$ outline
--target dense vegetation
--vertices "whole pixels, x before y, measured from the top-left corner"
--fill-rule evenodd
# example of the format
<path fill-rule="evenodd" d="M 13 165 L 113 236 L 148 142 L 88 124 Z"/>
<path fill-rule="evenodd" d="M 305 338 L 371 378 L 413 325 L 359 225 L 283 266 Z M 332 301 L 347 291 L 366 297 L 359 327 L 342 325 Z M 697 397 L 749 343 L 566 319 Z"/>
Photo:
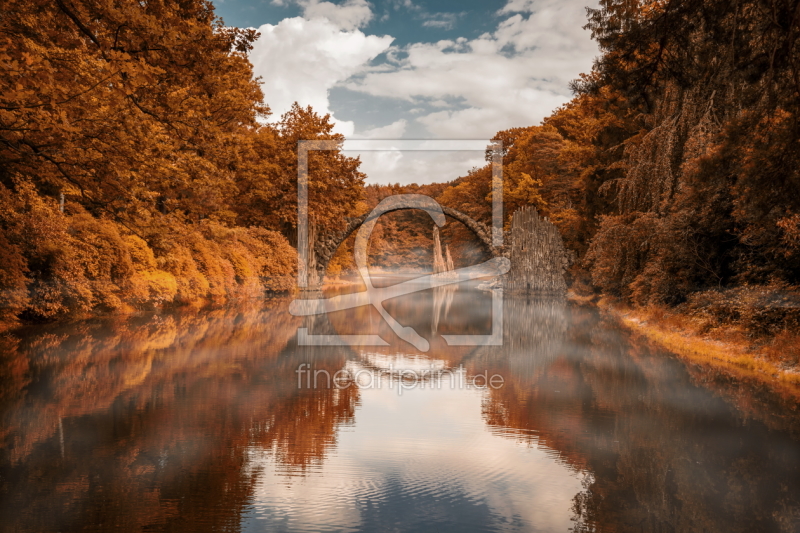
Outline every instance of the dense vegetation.
<path fill-rule="evenodd" d="M 253 31 L 224 28 L 207 1 L 124 3 L 90 0 L 75 2 L 9 1 L 2 19 L 0 93 L 0 286 L 5 317 L 52 318 L 73 312 L 190 301 L 289 288 L 294 267 L 296 140 L 337 139 L 327 118 L 296 106 L 276 124 L 264 124 L 269 112 L 246 55 L 256 36 Z M 575 98 L 536 126 L 503 130 L 506 214 L 527 203 L 534 205 L 555 223 L 579 258 L 569 275 L 575 291 L 608 295 L 636 305 L 680 305 L 710 327 L 721 321 L 739 321 L 753 332 L 767 333 L 800 326 L 800 121 L 800 2 L 793 0 L 665 0 L 651 1 L 603 0 L 599 9 L 589 11 L 588 27 L 603 51 L 593 70 L 573 83 Z M 488 223 L 490 215 L 489 165 L 445 185 L 364 187 L 358 161 L 336 152 L 316 152 L 311 159 L 311 211 L 321 227 L 367 210 L 388 194 L 419 191 Z M 377 264 L 389 267 L 402 260 L 422 269 L 429 262 L 430 224 L 423 214 L 395 213 L 377 227 L 371 250 Z M 463 265 L 481 253 L 458 224 L 442 237 Z M 330 266 L 332 275 L 349 266 L 348 243 Z"/>
<path fill-rule="evenodd" d="M 1 318 L 51 319 L 77 312 L 104 311 L 257 293 L 290 288 L 297 260 L 288 238 L 295 223 L 296 140 L 317 138 L 344 140 L 332 133 L 330 121 L 296 105 L 275 125 L 262 124 L 269 111 L 246 55 L 257 35 L 253 31 L 224 28 L 207 0 L 176 2 L 165 0 L 143 2 L 11 0 L 4 3 L 0 27 L 0 269 Z M 334 152 L 319 152 L 310 159 L 310 203 L 321 225 L 350 211 L 360 197 L 363 175 L 358 172 L 358 161 Z"/>
<path fill-rule="evenodd" d="M 588 24 L 603 53 L 592 72 L 573 82 L 574 99 L 536 126 L 497 133 L 507 147 L 504 162 L 506 211 L 526 203 L 534 204 L 559 227 L 567 244 L 583 258 L 572 271 L 574 290 L 594 290 L 636 305 L 679 305 L 707 327 L 734 321 L 755 335 L 800 327 L 800 181 L 800 2 L 789 0 L 749 0 L 732 2 L 684 0 L 641 1 L 603 0 L 599 9 L 589 11 Z M 487 166 L 459 179 L 440 198 L 488 222 L 488 203 L 490 170 Z"/>

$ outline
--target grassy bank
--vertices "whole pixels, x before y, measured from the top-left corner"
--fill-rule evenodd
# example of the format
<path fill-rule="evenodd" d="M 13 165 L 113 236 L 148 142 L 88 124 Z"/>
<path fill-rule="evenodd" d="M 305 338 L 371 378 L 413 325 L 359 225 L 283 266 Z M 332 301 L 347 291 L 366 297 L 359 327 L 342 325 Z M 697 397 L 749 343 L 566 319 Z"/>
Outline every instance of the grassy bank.
<path fill-rule="evenodd" d="M 597 304 L 600 308 L 629 329 L 659 346 L 669 350 L 688 362 L 723 372 L 736 378 L 763 383 L 776 392 L 800 398 L 800 366 L 797 361 L 800 348 L 800 333 L 788 329 L 773 335 L 754 335 L 738 325 L 719 325 L 709 329 L 708 324 L 681 310 L 652 306 L 641 308 L 633 308 L 603 297 Z"/>

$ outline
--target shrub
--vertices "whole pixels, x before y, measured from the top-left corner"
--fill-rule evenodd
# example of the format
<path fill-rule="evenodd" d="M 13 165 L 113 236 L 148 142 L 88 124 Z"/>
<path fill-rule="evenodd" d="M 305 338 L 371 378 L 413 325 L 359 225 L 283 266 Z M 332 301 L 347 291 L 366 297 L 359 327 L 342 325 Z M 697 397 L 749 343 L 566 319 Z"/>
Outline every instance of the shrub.
<path fill-rule="evenodd" d="M 173 275 L 176 282 L 177 289 L 174 300 L 180 303 L 188 303 L 206 298 L 209 293 L 210 285 L 206 277 L 201 273 L 188 248 L 174 243 L 167 253 L 157 258 L 159 268 Z"/>
<path fill-rule="evenodd" d="M 173 301 L 178 293 L 178 284 L 175 278 L 171 273 L 158 269 L 157 262 L 152 250 L 143 239 L 134 235 L 128 235 L 123 238 L 135 270 L 134 274 L 128 281 L 125 287 L 126 291 L 126 297 L 130 303 L 139 306 L 156 306 Z"/>
<path fill-rule="evenodd" d="M 14 246 L 27 262 L 28 292 L 27 306 L 22 312 L 32 318 L 52 319 L 73 312 L 84 312 L 90 310 L 96 302 L 89 281 L 85 275 L 84 247 L 68 232 L 69 220 L 58 209 L 54 200 L 40 196 L 29 182 L 17 180 L 14 193 L 0 184 L 0 225 L 5 229 L 7 241 Z"/>
<path fill-rule="evenodd" d="M 18 246 L 10 243 L 4 234 L 0 232 L 0 323 L 12 320 L 28 305 L 29 299 L 27 288 L 28 279 L 26 275 L 28 271 L 26 262 Z"/>
<path fill-rule="evenodd" d="M 262 284 L 266 290 L 278 292 L 289 291 L 294 288 L 297 269 L 297 252 L 280 233 L 262 228 L 250 227 L 247 234 L 256 240 L 257 245 L 254 250 L 262 260 L 259 273 L 262 280 Z"/>
<path fill-rule="evenodd" d="M 95 310 L 123 310 L 130 306 L 153 307 L 172 302 L 189 303 L 209 298 L 260 297 L 266 290 L 283 291 L 293 289 L 296 254 L 284 237 L 275 232 L 259 228 L 228 227 L 210 220 L 194 225 L 175 222 L 159 230 L 151 229 L 150 243 L 115 221 L 94 216 L 78 205 L 67 204 L 67 214 L 62 213 L 54 199 L 41 195 L 30 183 L 18 181 L 13 192 L 0 183 L 0 321 L 9 322 L 21 314 L 31 319 L 54 319 L 73 313 L 83 313 Z"/>
<path fill-rule="evenodd" d="M 710 290 L 692 294 L 684 305 L 688 313 L 706 323 L 707 327 L 717 327 L 723 325 L 735 325 L 740 327 L 752 336 L 774 335 L 783 331 L 797 331 L 800 327 L 800 290 L 783 282 L 773 282 L 767 285 L 734 287 L 722 290 Z"/>

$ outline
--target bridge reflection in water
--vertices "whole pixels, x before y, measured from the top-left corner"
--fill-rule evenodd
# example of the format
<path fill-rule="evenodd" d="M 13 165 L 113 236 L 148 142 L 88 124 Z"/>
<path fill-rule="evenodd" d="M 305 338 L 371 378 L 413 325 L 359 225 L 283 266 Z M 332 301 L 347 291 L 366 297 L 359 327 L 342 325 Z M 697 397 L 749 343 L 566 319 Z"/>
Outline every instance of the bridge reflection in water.
<path fill-rule="evenodd" d="M 103 320 L 61 326 L 31 327 L 0 338 L 0 531 L 372 531 L 380 529 L 429 531 L 795 531 L 800 520 L 800 423 L 795 399 L 775 397 L 747 383 L 736 383 L 698 367 L 689 367 L 625 334 L 593 311 L 555 300 L 504 298 L 504 342 L 502 346 L 447 346 L 440 334 L 487 334 L 491 331 L 491 294 L 460 285 L 457 289 L 428 290 L 387 301 L 387 311 L 431 340 L 431 349 L 424 354 L 396 338 L 371 307 L 335 312 L 311 326 L 343 334 L 380 333 L 389 346 L 297 346 L 296 329 L 308 321 L 287 314 L 288 301 L 253 302 L 252 307 L 157 314 L 127 320 Z M 503 387 L 414 387 L 390 369 L 454 370 L 468 378 L 480 374 L 504 376 Z M 383 379 L 383 387 L 298 387 L 298 368 L 302 364 L 334 374 L 338 369 L 368 369 Z"/>

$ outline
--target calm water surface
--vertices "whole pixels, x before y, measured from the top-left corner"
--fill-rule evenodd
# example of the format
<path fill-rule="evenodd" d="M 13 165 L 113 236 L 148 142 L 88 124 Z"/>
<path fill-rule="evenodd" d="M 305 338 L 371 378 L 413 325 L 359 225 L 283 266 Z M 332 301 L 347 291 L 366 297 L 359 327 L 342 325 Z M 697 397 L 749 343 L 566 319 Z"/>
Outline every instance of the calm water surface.
<path fill-rule="evenodd" d="M 613 531 L 660 532 L 709 531 L 800 531 L 800 415 L 796 402 L 683 362 L 632 337 L 594 311 L 551 300 L 504 298 L 503 346 L 446 346 L 441 334 L 491 334 L 491 294 L 468 287 L 422 291 L 387 302 L 388 312 L 432 342 L 425 354 L 398 339 L 373 308 L 358 308 L 315 319 L 291 317 L 286 298 L 255 302 L 232 309 L 196 310 L 56 326 L 29 327 L 0 338 L 0 532 L 86 531 Z M 387 346 L 297 346 L 298 326 L 317 334 L 380 334 Z M 502 376 L 502 386 L 485 388 L 483 377 Z M 317 373 L 317 387 L 310 381 L 300 368 Z M 342 370 L 335 384 L 324 378 Z"/>

